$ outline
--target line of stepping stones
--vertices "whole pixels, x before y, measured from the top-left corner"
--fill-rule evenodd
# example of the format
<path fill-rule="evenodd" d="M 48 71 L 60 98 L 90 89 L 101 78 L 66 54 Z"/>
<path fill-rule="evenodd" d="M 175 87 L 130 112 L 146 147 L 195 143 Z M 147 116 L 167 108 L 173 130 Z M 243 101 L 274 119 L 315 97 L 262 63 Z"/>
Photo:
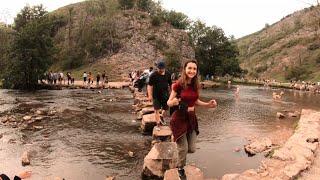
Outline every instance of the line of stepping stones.
<path fill-rule="evenodd" d="M 172 132 L 169 126 L 160 126 L 160 130 L 155 130 L 156 123 L 154 109 L 152 106 L 152 102 L 149 102 L 147 98 L 143 92 L 138 92 L 138 89 L 131 86 L 129 87 L 134 96 L 134 103 L 132 106 L 138 115 L 137 120 L 141 120 L 140 128 L 143 134 L 152 135 L 152 148 L 144 159 L 144 163 L 143 168 L 142 177 L 147 179 L 162 178 L 165 180 L 179 180 L 178 171 L 177 173 L 178 152 L 176 143 L 171 141 Z M 203 173 L 199 168 L 192 166 L 186 166 L 185 168 L 187 179 L 202 180 L 204 179 Z"/>

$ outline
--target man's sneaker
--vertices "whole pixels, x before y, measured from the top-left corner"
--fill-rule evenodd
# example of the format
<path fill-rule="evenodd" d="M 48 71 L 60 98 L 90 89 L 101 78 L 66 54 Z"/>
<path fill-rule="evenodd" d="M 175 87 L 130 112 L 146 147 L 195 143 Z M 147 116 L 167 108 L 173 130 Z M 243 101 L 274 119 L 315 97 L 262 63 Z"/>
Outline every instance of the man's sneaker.
<path fill-rule="evenodd" d="M 160 131 L 160 125 L 159 124 L 155 126 L 155 129 L 158 131 Z"/>
<path fill-rule="evenodd" d="M 185 172 L 186 171 L 182 168 L 183 169 L 178 169 L 178 173 L 180 180 L 186 180 L 187 178 Z"/>
<path fill-rule="evenodd" d="M 162 125 L 166 125 L 165 119 L 161 116 L 160 117 L 160 122 Z"/>

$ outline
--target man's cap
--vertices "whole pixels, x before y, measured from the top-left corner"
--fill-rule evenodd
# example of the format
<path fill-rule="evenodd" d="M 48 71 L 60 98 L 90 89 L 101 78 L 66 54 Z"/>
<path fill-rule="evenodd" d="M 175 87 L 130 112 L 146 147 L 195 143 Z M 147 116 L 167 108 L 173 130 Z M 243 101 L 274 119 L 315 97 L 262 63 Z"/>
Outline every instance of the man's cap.
<path fill-rule="evenodd" d="M 157 68 L 160 69 L 164 69 L 166 65 L 165 64 L 163 61 L 161 61 L 157 64 Z"/>

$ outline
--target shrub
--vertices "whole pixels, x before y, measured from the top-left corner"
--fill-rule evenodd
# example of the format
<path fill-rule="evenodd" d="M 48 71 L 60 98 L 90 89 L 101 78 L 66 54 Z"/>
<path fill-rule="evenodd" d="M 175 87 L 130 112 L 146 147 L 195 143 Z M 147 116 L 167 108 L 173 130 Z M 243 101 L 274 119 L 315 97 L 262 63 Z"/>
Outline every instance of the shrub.
<path fill-rule="evenodd" d="M 161 21 L 160 17 L 156 16 L 153 16 L 151 19 L 151 24 L 154 26 L 159 27 L 161 25 Z"/>

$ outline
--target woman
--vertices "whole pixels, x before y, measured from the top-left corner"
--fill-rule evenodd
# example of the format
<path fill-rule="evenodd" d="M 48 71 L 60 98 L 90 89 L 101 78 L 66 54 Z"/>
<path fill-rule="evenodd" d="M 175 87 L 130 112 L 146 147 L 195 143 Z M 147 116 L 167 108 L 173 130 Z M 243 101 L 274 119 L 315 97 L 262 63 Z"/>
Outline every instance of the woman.
<path fill-rule="evenodd" d="M 185 113 L 180 110 L 175 110 L 172 115 L 170 123 L 171 129 L 173 133 L 173 140 L 177 143 L 178 149 L 178 169 L 179 177 L 182 179 L 186 178 L 185 172 L 183 168 L 186 164 L 186 157 L 188 152 L 191 153 L 195 152 L 196 137 L 199 133 L 198 126 L 198 122 L 195 113 L 195 106 L 213 107 L 217 106 L 216 100 L 211 100 L 208 102 L 204 102 L 199 99 L 200 84 L 198 77 L 198 66 L 196 60 L 190 60 L 185 63 L 183 71 L 181 74 L 181 76 L 176 83 L 172 85 L 172 90 L 171 94 L 167 103 L 169 107 L 176 106 L 183 101 L 188 107 Z M 176 97 L 179 92 L 180 99 Z"/>

